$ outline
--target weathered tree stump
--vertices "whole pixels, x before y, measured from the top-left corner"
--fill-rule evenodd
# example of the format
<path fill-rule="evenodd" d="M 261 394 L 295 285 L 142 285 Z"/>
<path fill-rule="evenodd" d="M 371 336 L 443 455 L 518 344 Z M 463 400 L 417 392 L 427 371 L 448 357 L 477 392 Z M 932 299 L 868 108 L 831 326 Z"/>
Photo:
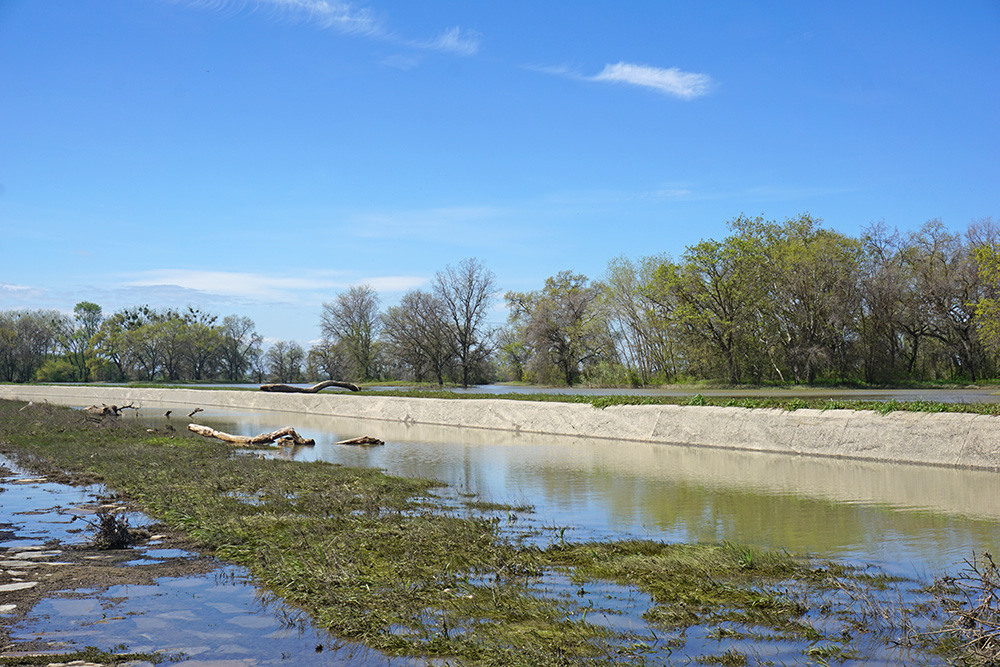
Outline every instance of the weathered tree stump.
<path fill-rule="evenodd" d="M 343 388 L 355 392 L 361 391 L 361 388 L 357 385 L 347 382 L 328 380 L 307 388 L 297 387 L 285 384 L 265 384 L 260 386 L 261 391 L 269 392 L 290 393 L 306 393 L 310 394 L 317 393 L 326 388 L 331 387 Z"/>

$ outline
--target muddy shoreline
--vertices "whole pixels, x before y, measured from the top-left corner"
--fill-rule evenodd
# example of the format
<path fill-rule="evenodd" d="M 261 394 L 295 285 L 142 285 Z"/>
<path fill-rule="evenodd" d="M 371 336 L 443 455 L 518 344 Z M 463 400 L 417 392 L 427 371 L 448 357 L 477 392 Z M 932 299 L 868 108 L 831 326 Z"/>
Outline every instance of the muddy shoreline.
<path fill-rule="evenodd" d="M 99 549 L 91 541 L 94 519 L 98 512 L 133 513 L 136 509 L 133 504 L 95 495 L 95 487 L 73 485 L 79 493 L 68 490 L 72 480 L 57 471 L 47 474 L 29 473 L 18 469 L 12 461 L 3 456 L 0 466 L 0 568 L 0 658 L 29 657 L 33 655 L 57 655 L 79 648 L 54 639 L 13 639 L 12 632 L 44 600 L 87 600 L 114 587 L 154 585 L 159 578 L 203 575 L 218 570 L 221 564 L 214 559 L 199 555 L 186 537 L 162 525 L 156 525 L 155 535 L 145 530 L 136 531 L 145 536 L 135 548 Z M 51 532 L 43 524 L 73 526 Z M 176 557 L 158 558 L 154 554 L 168 552 Z"/>
<path fill-rule="evenodd" d="M 132 404 L 145 408 L 220 408 L 253 411 L 276 411 L 408 424 L 648 443 L 676 444 L 739 450 L 1000 471 L 1000 417 L 973 414 L 897 412 L 882 415 L 871 411 L 802 409 L 794 411 L 724 407 L 663 405 L 617 406 L 600 409 L 585 404 L 546 403 L 497 399 L 458 400 L 338 394 L 276 394 L 252 391 L 75 386 L 5 385 L 0 386 L 0 398 L 73 406 L 96 404 Z"/>

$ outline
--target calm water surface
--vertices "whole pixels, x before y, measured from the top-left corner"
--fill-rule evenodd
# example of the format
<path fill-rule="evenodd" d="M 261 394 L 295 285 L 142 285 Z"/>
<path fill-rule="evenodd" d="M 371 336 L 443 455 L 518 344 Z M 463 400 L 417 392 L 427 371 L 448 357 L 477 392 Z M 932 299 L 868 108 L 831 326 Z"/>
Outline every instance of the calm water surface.
<path fill-rule="evenodd" d="M 294 413 L 239 413 L 212 409 L 197 415 L 197 421 L 234 434 L 252 435 L 288 426 L 317 441 L 316 447 L 277 450 L 276 456 L 379 468 L 393 474 L 442 480 L 457 492 L 476 494 L 487 500 L 535 506 L 534 519 L 544 526 L 566 527 L 567 540 L 635 536 L 675 541 L 731 541 L 877 563 L 894 573 L 926 575 L 957 567 L 974 552 L 995 551 L 1000 544 L 1000 475 L 988 472 L 777 455 L 708 448 L 538 436 L 478 430 L 316 417 Z M 358 435 L 371 435 L 387 441 L 384 447 L 364 448 L 331 444 Z M 163 425 L 162 408 L 144 408 L 138 417 L 156 426 Z M 173 426 L 184 427 L 188 420 L 174 417 Z"/>

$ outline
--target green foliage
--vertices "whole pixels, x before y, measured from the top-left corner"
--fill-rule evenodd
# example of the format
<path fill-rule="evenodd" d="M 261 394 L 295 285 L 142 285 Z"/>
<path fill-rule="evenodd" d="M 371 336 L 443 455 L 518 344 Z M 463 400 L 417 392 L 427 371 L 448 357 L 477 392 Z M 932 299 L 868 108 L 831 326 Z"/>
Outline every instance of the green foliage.
<path fill-rule="evenodd" d="M 570 387 L 578 381 L 587 367 L 598 363 L 614 348 L 608 334 L 600 300 L 602 285 L 591 282 L 586 276 L 563 270 L 555 276 L 548 278 L 543 289 L 537 292 L 523 293 L 508 292 L 505 297 L 509 308 L 511 324 L 518 330 L 518 338 L 529 350 L 526 372 L 527 379 L 545 384 L 563 384 Z"/>
<path fill-rule="evenodd" d="M 706 396 L 698 394 L 689 397 L 658 395 L 605 395 L 529 393 L 515 393 L 495 394 L 485 393 L 465 394 L 445 391 L 414 389 L 410 390 L 381 390 L 378 395 L 389 396 L 436 398 L 463 400 L 497 399 L 548 402 L 587 403 L 599 409 L 627 405 L 678 405 L 736 407 L 748 409 L 771 409 L 794 410 L 806 408 L 821 410 L 843 409 L 848 410 L 868 410 L 886 414 L 896 411 L 925 412 L 948 412 L 991 415 L 1000 415 L 1000 403 L 948 403 L 920 400 L 911 401 L 843 400 L 791 398 L 748 397 Z"/>
<path fill-rule="evenodd" d="M 687 401 L 686 405 L 693 406 L 701 406 L 705 405 L 705 397 L 700 394 L 695 394 Z"/>
<path fill-rule="evenodd" d="M 43 362 L 35 374 L 34 380 L 38 382 L 55 383 L 60 383 L 73 382 L 78 380 L 78 369 L 69 361 L 64 358 L 50 358 Z"/>

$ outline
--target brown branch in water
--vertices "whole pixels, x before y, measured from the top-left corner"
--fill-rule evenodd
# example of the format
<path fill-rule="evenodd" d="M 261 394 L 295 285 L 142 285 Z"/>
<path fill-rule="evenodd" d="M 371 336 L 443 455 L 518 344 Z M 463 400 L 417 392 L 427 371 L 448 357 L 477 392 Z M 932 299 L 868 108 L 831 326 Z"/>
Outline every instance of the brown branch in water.
<path fill-rule="evenodd" d="M 217 439 L 234 444 L 260 445 L 273 443 L 277 441 L 298 445 L 311 446 L 315 445 L 315 440 L 303 438 L 291 427 L 286 427 L 277 431 L 260 434 L 256 436 L 238 436 L 216 430 L 209 427 L 192 423 L 187 426 L 189 430 L 202 436 Z"/>
<path fill-rule="evenodd" d="M 297 387 L 285 384 L 265 384 L 260 386 L 261 391 L 269 392 L 290 393 L 317 393 L 326 388 L 331 387 L 343 388 L 355 392 L 361 391 L 360 387 L 352 383 L 331 380 L 327 380 L 307 388 Z"/>
<path fill-rule="evenodd" d="M 384 441 L 370 436 L 363 436 L 359 437 L 353 438 L 333 443 L 337 445 L 367 445 L 371 446 L 378 445 L 385 445 Z"/>

